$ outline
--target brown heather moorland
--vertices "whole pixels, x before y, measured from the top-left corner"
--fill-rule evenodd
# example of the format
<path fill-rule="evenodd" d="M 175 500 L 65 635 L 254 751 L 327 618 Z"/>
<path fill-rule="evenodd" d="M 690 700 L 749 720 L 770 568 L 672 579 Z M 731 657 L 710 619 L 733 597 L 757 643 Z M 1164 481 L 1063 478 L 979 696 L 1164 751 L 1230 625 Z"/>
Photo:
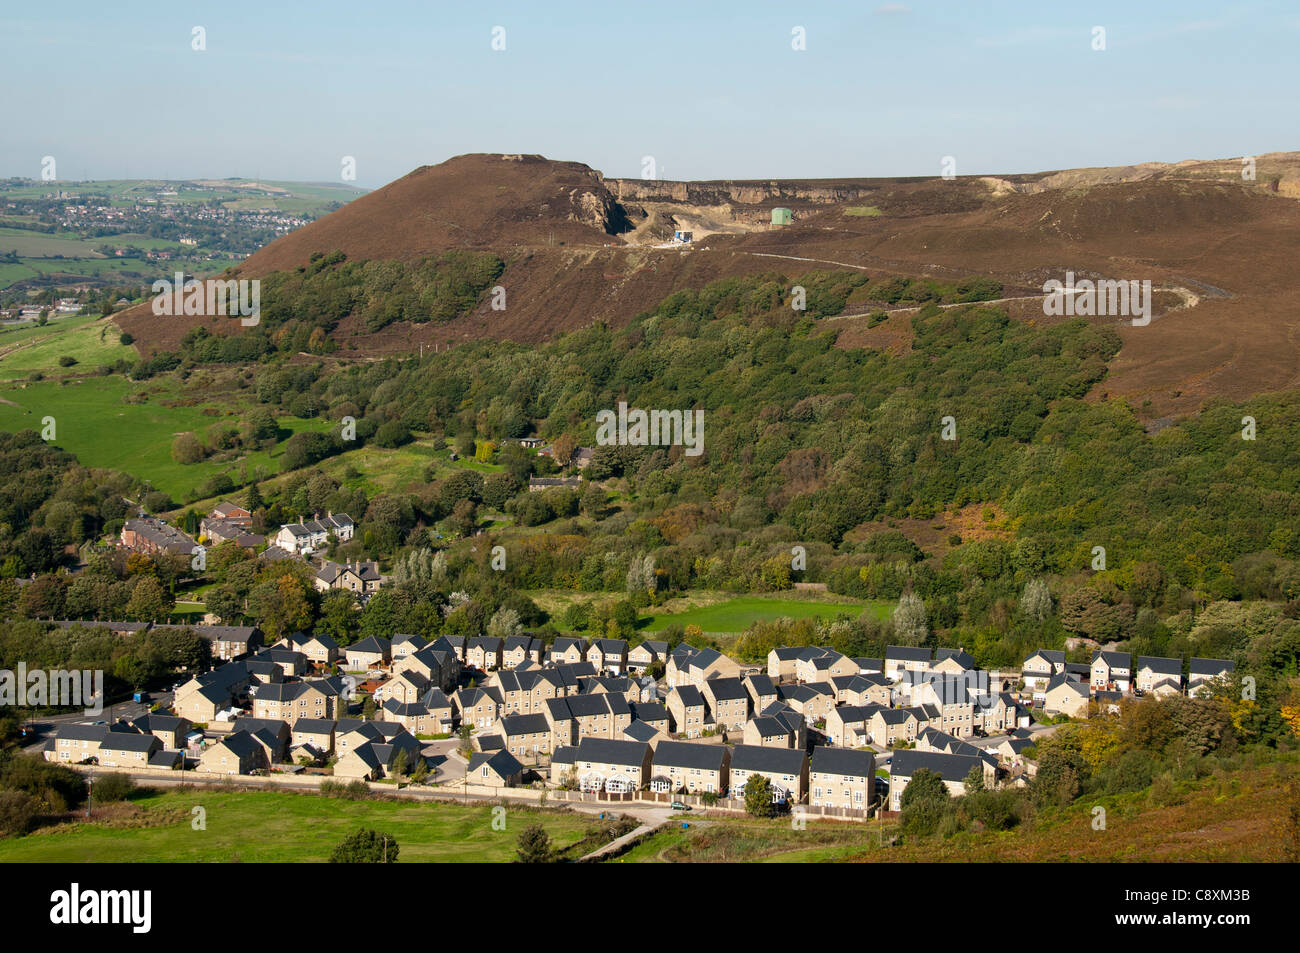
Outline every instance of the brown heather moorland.
<path fill-rule="evenodd" d="M 977 275 L 998 279 L 1008 298 L 1039 295 L 1044 281 L 1073 271 L 1078 278 L 1150 279 L 1156 288 L 1174 289 L 1159 296 L 1151 325 L 1135 328 L 1126 319 L 1094 318 L 1116 324 L 1124 344 L 1092 399 L 1127 399 L 1150 424 L 1197 410 L 1213 397 L 1237 399 L 1300 385 L 1300 312 L 1294 305 L 1300 286 L 1300 153 L 1259 156 L 1256 180 L 1242 181 L 1240 160 L 1156 164 L 999 177 L 679 183 L 608 179 L 585 165 L 530 156 L 467 155 L 422 168 L 262 248 L 239 267 L 240 277 L 256 277 L 305 265 L 313 253 L 342 251 L 351 259 L 413 260 L 452 249 L 492 250 L 506 262 L 507 309 L 493 312 L 486 298 L 473 312 L 443 323 L 397 323 L 371 333 L 358 316 L 346 317 L 332 333 L 342 358 L 370 359 L 485 337 L 535 343 L 599 320 L 619 327 L 672 293 L 730 276 L 777 272 L 792 278 L 814 269 L 854 269 L 876 276 L 955 278 Z M 202 322 L 222 333 L 239 333 L 239 323 L 220 318 L 155 318 L 145 304 L 116 316 L 143 355 L 176 348 L 187 329 Z M 912 312 L 901 311 L 873 329 L 863 317 L 833 322 L 844 346 L 907 349 Z M 684 248 L 654 248 L 675 226 L 696 229 L 696 242 Z M 1018 320 L 1046 321 L 1036 300 L 999 304 Z M 783 228 L 767 224 L 776 205 L 793 208 L 796 222 Z"/>

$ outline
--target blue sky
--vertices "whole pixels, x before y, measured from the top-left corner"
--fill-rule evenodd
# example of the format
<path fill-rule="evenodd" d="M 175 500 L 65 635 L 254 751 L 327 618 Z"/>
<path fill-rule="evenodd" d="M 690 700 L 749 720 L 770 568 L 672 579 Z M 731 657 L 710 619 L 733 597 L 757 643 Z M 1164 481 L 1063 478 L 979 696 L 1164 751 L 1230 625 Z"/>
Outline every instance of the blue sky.
<path fill-rule="evenodd" d="M 644 156 L 654 156 L 658 178 L 687 179 L 938 174 L 942 156 L 954 156 L 958 175 L 1245 155 L 1300 148 L 1295 100 L 1300 84 L 1300 4 L 1289 2 L 921 2 L 547 2 L 454 4 L 442 2 L 162 3 L 59 2 L 0 7 L 0 176 L 39 177 L 42 156 L 55 156 L 59 179 L 256 176 L 268 179 L 338 181 L 343 155 L 356 157 L 357 184 L 376 187 L 417 167 L 468 152 L 527 152 L 584 162 L 610 175 L 639 176 Z M 206 51 L 191 49 L 194 26 L 206 30 Z M 1095 26 L 1106 28 L 1106 50 L 1091 49 Z M 495 26 L 505 27 L 505 51 L 490 48 Z M 791 49 L 794 27 L 806 30 L 806 50 Z"/>

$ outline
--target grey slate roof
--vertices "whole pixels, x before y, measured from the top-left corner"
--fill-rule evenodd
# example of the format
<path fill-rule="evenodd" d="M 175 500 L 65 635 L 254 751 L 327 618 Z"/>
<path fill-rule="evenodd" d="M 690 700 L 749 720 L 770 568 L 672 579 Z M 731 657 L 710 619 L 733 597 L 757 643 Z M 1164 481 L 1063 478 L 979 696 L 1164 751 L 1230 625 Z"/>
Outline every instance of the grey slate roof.
<path fill-rule="evenodd" d="M 787 748 L 741 744 L 734 746 L 732 753 L 731 770 L 759 771 L 789 775 L 797 775 L 801 773 L 807 757 L 802 750 Z"/>
<path fill-rule="evenodd" d="M 980 758 L 959 754 L 951 754 L 904 749 L 895 751 L 891 759 L 890 768 L 891 777 L 897 776 L 911 778 L 921 769 L 926 769 L 936 774 L 945 781 L 964 781 L 974 767 L 983 771 L 983 763 Z"/>
<path fill-rule="evenodd" d="M 822 745 L 813 749 L 810 768 L 811 772 L 851 777 L 871 778 L 874 774 L 875 757 L 872 752 L 858 751 L 850 748 L 836 747 Z"/>
<path fill-rule="evenodd" d="M 652 760 L 652 769 L 667 767 L 720 771 L 725 763 L 729 750 L 726 746 L 717 744 L 702 744 L 666 740 L 659 743 Z"/>

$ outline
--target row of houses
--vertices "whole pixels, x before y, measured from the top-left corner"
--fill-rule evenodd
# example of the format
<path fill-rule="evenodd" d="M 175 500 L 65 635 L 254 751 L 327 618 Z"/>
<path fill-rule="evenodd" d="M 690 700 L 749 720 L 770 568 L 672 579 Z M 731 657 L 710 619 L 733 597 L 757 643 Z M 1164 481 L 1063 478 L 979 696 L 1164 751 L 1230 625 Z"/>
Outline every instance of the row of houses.
<path fill-rule="evenodd" d="M 187 628 L 210 643 L 212 657 L 225 661 L 235 659 L 255 651 L 264 644 L 261 630 L 254 626 L 193 625 L 179 626 L 161 624 L 150 622 L 131 622 L 120 620 L 52 620 L 52 624 L 65 628 L 78 627 L 103 629 L 122 637 L 161 629 Z"/>
<path fill-rule="evenodd" d="M 738 799 L 743 798 L 746 784 L 752 776 L 764 776 L 770 783 L 773 803 L 787 804 L 809 803 L 816 806 L 867 810 L 873 802 L 875 762 L 873 753 L 817 746 L 810 756 L 806 751 L 740 744 L 732 746 L 665 740 L 654 746 L 640 741 L 585 738 L 576 745 L 559 748 L 551 759 L 550 780 L 556 786 L 570 786 L 587 793 L 623 794 L 647 789 L 659 793 L 715 794 Z"/>
<path fill-rule="evenodd" d="M 1114 711 L 1124 698 L 1135 694 L 1160 696 L 1185 693 L 1193 698 L 1205 692 L 1212 683 L 1230 676 L 1236 667 L 1231 660 L 1192 657 L 1188 663 L 1186 677 L 1182 658 L 1139 656 L 1134 660 L 1132 654 L 1107 650 L 1097 650 L 1088 664 L 1067 662 L 1064 651 L 1039 650 L 1026 659 L 1022 668 L 1024 685 L 1048 714 L 1064 714 L 1074 717 L 1086 716 L 1090 702 L 1099 702 Z"/>

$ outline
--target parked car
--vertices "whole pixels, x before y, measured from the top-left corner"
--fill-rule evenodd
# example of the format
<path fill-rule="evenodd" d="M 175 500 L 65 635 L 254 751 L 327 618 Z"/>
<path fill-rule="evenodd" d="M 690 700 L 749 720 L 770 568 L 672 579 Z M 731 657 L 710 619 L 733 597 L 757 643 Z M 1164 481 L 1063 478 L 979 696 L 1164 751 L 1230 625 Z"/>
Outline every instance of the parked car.
<path fill-rule="evenodd" d="M 671 809 L 679 811 L 690 811 L 691 807 L 683 802 L 681 801 L 674 801 L 671 805 Z"/>

